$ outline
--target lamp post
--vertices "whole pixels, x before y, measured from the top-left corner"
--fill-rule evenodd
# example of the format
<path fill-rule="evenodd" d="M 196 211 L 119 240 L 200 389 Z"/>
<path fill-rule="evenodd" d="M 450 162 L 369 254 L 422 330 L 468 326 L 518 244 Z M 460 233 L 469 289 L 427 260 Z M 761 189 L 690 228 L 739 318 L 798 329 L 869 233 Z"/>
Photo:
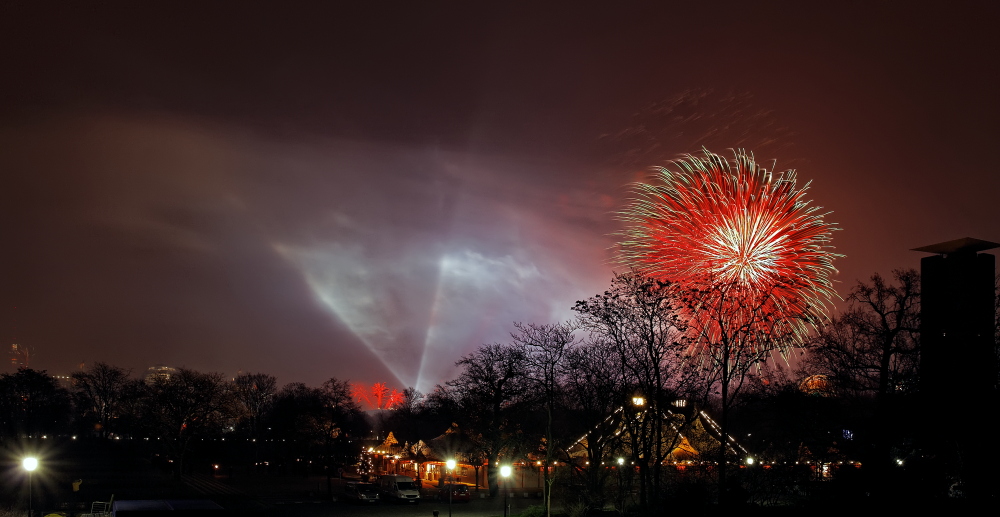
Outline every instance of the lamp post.
<path fill-rule="evenodd" d="M 622 471 L 624 464 L 625 460 L 620 456 L 617 460 L 618 468 L 618 489 L 620 502 L 619 503 L 621 512 L 624 512 L 625 504 L 625 494 L 623 490 L 622 484 L 623 480 Z"/>
<path fill-rule="evenodd" d="M 22 466 L 28 473 L 29 495 L 29 510 L 28 517 L 32 517 L 33 510 L 32 505 L 32 473 L 38 466 L 38 462 L 37 458 L 31 457 L 27 457 L 23 459 Z"/>
<path fill-rule="evenodd" d="M 446 465 L 449 471 L 448 478 L 448 484 L 445 485 L 448 490 L 449 510 L 449 517 L 452 517 L 452 496 L 454 489 L 453 482 L 454 484 L 454 477 L 453 472 L 456 465 L 456 461 L 452 459 L 451 460 L 447 460 Z"/>
<path fill-rule="evenodd" d="M 508 494 L 509 490 L 507 484 L 508 479 L 510 476 L 512 471 L 511 466 L 501 466 L 500 471 L 501 476 L 504 481 L 504 517 L 507 517 L 509 508 L 508 499 Z"/>

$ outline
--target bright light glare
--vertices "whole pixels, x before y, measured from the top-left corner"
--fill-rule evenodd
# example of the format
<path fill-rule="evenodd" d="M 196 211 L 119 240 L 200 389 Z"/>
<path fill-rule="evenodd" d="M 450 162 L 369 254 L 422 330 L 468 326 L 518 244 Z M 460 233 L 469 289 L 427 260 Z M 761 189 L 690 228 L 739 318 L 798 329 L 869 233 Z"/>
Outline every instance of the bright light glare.
<path fill-rule="evenodd" d="M 38 460 L 33 457 L 28 457 L 23 459 L 23 468 L 28 471 L 33 471 L 37 468 L 38 464 Z"/>
<path fill-rule="evenodd" d="M 502 477 L 507 478 L 511 475 L 512 471 L 512 470 L 511 466 L 501 466 L 500 471 Z"/>
<path fill-rule="evenodd" d="M 454 460 L 447 460 L 446 465 L 449 470 L 450 470 L 454 469 L 456 465 L 456 461 Z"/>

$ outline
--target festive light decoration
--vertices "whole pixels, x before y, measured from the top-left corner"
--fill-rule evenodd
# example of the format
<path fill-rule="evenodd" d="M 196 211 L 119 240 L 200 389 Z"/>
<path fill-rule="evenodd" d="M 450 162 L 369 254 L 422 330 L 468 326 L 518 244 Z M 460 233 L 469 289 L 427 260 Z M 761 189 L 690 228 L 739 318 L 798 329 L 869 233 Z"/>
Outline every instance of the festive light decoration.
<path fill-rule="evenodd" d="M 706 149 L 701 156 L 689 155 L 655 171 L 653 181 L 633 185 L 634 199 L 619 216 L 626 224 L 620 246 L 622 263 L 651 278 L 671 281 L 704 294 L 700 309 L 711 305 L 716 312 L 714 328 L 701 318 L 702 330 L 711 342 L 721 332 L 719 316 L 725 312 L 729 325 L 773 334 L 775 322 L 782 322 L 786 331 L 801 338 L 826 312 L 828 302 L 836 294 L 832 286 L 833 260 L 838 257 L 830 244 L 834 227 L 805 196 L 809 184 L 798 188 L 794 170 L 776 173 L 759 166 L 752 154 L 738 149 L 731 161 Z"/>

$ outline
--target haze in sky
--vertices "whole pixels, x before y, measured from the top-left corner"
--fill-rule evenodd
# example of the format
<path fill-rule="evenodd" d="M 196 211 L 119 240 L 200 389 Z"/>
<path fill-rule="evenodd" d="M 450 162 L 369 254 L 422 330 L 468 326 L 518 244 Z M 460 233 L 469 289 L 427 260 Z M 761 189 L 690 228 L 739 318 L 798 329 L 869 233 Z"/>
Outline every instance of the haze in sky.
<path fill-rule="evenodd" d="M 700 3 L 690 6 L 590 3 L 504 4 L 399 2 L 359 8 L 324 3 L 287 5 L 107 3 L 76 5 L 6 2 L 0 11 L 0 64 L 6 76 L 0 108 L 0 233 L 7 251 L 0 256 L 0 345 L 21 344 L 32 350 L 31 366 L 62 374 L 99 360 L 140 371 L 157 363 L 226 373 L 263 372 L 316 386 L 330 377 L 429 390 L 455 376 L 454 362 L 484 343 L 507 341 L 514 322 L 550 323 L 573 318 L 572 303 L 607 289 L 614 270 L 615 212 L 625 205 L 628 184 L 683 153 L 744 148 L 811 183 L 810 196 L 837 223 L 838 289 L 844 295 L 857 280 L 920 264 L 915 247 L 967 236 L 1000 241 L 1000 176 L 996 173 L 998 8 L 989 2 L 953 2 L 933 10 L 859 1 L 825 10 L 796 3 Z"/>

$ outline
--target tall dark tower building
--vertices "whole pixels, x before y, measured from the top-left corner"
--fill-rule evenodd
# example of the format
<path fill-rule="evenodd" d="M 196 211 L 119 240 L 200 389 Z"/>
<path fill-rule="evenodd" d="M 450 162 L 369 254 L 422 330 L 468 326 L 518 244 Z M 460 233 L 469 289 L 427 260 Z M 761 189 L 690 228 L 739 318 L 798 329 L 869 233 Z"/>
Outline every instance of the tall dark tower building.
<path fill-rule="evenodd" d="M 914 249 L 936 255 L 921 259 L 921 392 L 930 414 L 949 415 L 970 422 L 982 422 L 991 419 L 996 410 L 997 361 L 994 349 L 995 311 L 995 256 L 981 251 L 997 248 L 1000 244 L 971 238 L 965 238 Z M 939 462 L 944 469 L 960 476 L 967 494 L 977 499 L 985 497 L 996 487 L 992 480 L 997 475 L 990 471 L 996 455 L 995 448 L 984 443 L 982 434 L 971 429 L 953 433 L 944 440 L 939 428 L 923 439 L 923 450 Z"/>

